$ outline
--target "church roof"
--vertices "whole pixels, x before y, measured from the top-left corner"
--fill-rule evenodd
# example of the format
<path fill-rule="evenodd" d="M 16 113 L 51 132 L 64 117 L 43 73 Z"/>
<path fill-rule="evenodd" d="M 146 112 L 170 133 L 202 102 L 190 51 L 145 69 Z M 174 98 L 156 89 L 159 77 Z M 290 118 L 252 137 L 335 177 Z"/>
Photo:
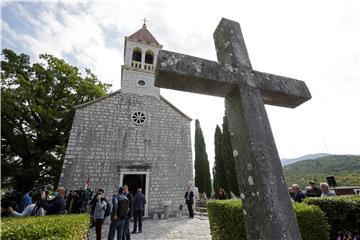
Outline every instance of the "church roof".
<path fill-rule="evenodd" d="M 147 30 L 146 24 L 143 24 L 142 28 L 127 38 L 129 39 L 137 42 L 154 45 L 159 46 L 160 46 L 159 42 L 155 39 L 153 35 Z"/>
<path fill-rule="evenodd" d="M 91 100 L 87 102 L 80 104 L 74 106 L 74 109 L 78 109 L 82 108 L 87 107 L 106 98 L 110 97 L 114 95 L 120 94 L 122 93 L 121 90 L 117 90 L 117 91 L 112 92 L 102 97 L 97 98 L 93 100 Z M 187 120 L 192 121 L 192 118 L 191 118 L 184 113 L 172 104 L 162 96 L 160 94 L 160 99 L 162 100 L 177 112 L 187 119 Z"/>

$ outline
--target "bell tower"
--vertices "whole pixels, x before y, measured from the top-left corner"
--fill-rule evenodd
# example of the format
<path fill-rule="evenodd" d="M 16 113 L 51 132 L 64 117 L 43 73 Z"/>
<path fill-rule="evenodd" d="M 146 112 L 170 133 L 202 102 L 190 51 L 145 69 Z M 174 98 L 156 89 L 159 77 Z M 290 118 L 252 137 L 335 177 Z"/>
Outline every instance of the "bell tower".
<path fill-rule="evenodd" d="M 133 93 L 141 95 L 147 95 L 157 97 L 160 95 L 160 89 L 154 86 L 154 73 L 158 52 L 163 48 L 147 29 L 145 21 L 142 28 L 130 36 L 125 38 L 124 57 L 124 64 L 122 68 L 121 89 L 123 93 Z"/>

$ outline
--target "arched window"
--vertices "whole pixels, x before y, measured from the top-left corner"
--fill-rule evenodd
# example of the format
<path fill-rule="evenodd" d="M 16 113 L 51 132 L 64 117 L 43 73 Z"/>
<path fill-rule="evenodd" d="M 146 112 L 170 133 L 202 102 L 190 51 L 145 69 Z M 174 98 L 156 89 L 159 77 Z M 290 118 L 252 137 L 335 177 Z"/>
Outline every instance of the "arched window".
<path fill-rule="evenodd" d="M 139 48 L 134 48 L 132 55 L 132 60 L 135 61 L 141 62 L 142 54 L 142 50 Z"/>
<path fill-rule="evenodd" d="M 145 63 L 148 64 L 153 64 L 154 60 L 154 53 L 150 50 L 148 50 L 145 55 Z"/>

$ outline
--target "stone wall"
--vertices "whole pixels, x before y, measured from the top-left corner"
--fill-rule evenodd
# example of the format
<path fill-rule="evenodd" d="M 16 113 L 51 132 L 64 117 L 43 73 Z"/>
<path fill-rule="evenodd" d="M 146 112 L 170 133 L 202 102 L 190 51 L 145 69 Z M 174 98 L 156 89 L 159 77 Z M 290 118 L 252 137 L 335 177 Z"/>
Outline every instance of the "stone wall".
<path fill-rule="evenodd" d="M 149 180 L 149 215 L 161 209 L 160 202 L 168 199 L 173 202 L 172 209 L 176 210 L 183 201 L 185 188 L 189 181 L 193 179 L 193 169 L 191 149 L 190 126 L 190 119 L 181 113 L 169 104 L 164 99 L 150 96 L 140 96 L 136 94 L 126 94 L 118 92 L 89 104 L 77 107 L 60 179 L 60 184 L 68 189 L 77 189 L 84 186 L 86 179 L 90 177 L 92 189 L 103 187 L 109 196 L 119 188 L 120 177 L 119 173 L 121 168 L 148 168 L 150 173 Z M 131 119 L 131 114 L 135 111 L 143 111 L 147 117 L 145 123 L 141 125 L 135 124 Z"/>
<path fill-rule="evenodd" d="M 121 91 L 124 93 L 135 93 L 141 95 L 145 95 L 159 97 L 160 95 L 160 89 L 154 86 L 154 74 L 144 70 L 131 68 L 123 64 L 122 69 L 122 74 Z M 145 85 L 141 86 L 138 82 L 141 81 L 139 80 L 144 81 Z"/>

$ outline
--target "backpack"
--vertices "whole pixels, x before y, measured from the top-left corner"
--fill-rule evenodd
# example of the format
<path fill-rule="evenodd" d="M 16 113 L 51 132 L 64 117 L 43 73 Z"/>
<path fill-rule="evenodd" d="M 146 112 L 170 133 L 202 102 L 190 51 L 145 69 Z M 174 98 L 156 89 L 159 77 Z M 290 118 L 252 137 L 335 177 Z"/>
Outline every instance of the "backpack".
<path fill-rule="evenodd" d="M 125 197 L 123 198 L 118 198 L 118 202 L 117 215 L 119 218 L 123 218 L 127 216 L 129 211 L 129 200 Z"/>
<path fill-rule="evenodd" d="M 104 218 L 108 217 L 110 215 L 111 209 L 110 205 L 107 199 L 105 199 L 103 200 L 107 203 L 105 211 Z"/>

